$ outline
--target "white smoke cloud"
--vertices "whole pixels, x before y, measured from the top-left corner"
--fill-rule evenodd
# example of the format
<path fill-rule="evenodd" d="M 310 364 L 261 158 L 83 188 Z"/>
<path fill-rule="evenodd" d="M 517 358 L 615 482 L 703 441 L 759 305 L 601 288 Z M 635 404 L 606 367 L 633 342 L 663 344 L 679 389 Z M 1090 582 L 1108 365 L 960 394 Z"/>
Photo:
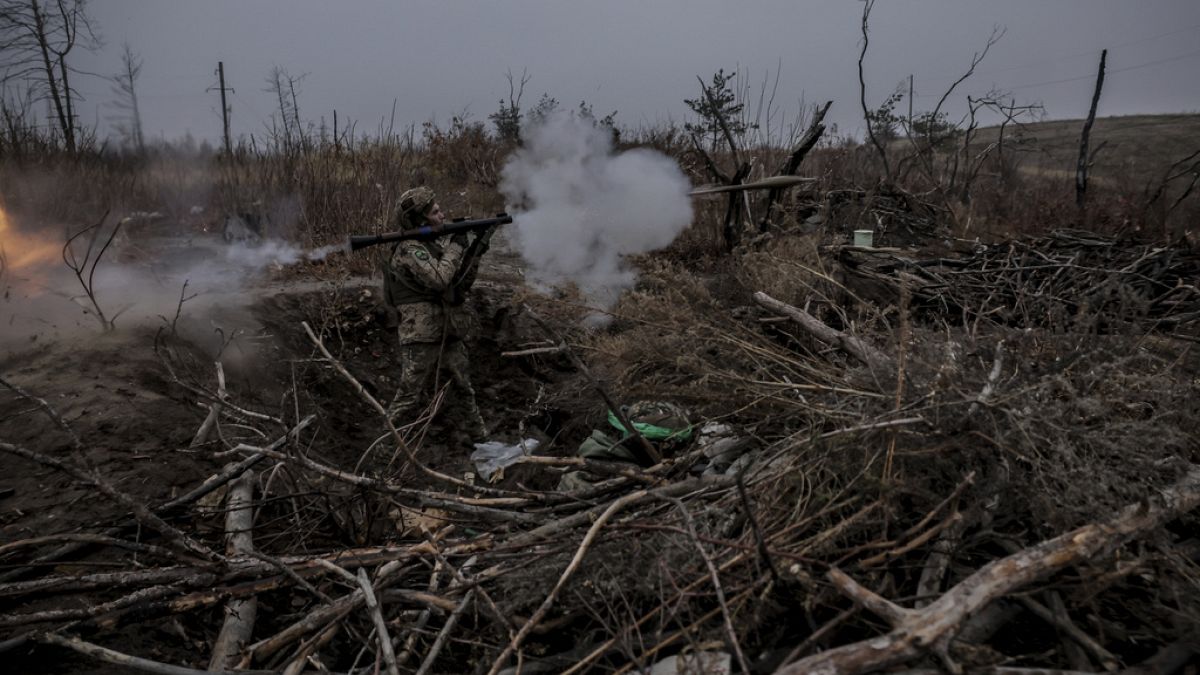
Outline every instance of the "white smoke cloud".
<path fill-rule="evenodd" d="M 688 180 L 673 159 L 652 150 L 638 149 L 615 153 L 608 130 L 595 127 L 591 121 L 565 112 L 553 115 L 531 131 L 526 146 L 515 152 L 503 169 L 501 187 L 514 218 L 515 243 L 529 266 L 528 275 L 531 283 L 553 284 L 572 280 L 595 303 L 607 307 L 614 303 L 621 291 L 632 286 L 637 276 L 622 257 L 665 247 L 689 225 L 693 216 Z"/>

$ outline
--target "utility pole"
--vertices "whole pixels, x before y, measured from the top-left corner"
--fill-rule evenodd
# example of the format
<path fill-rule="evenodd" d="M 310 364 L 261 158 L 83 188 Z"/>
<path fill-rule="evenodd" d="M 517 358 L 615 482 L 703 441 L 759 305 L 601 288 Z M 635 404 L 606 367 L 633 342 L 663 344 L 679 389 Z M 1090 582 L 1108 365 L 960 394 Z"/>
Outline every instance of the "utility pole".
<path fill-rule="evenodd" d="M 218 67 L 217 72 L 219 80 L 219 90 L 221 98 L 221 102 L 225 150 L 227 157 L 232 155 L 229 125 L 229 109 L 226 97 L 226 91 L 236 93 L 234 89 L 226 87 L 223 62 L 218 62 Z M 207 91 L 211 91 L 214 89 L 210 87 Z"/>

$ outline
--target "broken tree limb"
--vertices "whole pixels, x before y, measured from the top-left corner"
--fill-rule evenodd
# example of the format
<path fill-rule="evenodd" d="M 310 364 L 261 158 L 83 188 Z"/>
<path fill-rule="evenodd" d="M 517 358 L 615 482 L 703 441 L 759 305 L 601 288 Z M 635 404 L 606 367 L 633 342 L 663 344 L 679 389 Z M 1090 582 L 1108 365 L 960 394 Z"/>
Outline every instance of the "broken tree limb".
<path fill-rule="evenodd" d="M 184 550 L 211 561 L 222 560 L 221 556 L 167 523 L 154 513 L 145 505 L 138 502 L 128 495 L 118 490 L 101 477 L 98 473 L 90 472 L 39 452 L 5 442 L 0 442 L 0 451 L 7 452 L 59 470 L 81 482 L 90 485 L 131 511 L 139 522 L 159 533 L 172 543 Z"/>
<path fill-rule="evenodd" d="M 208 670 L 213 671 L 232 669 L 236 666 L 238 654 L 251 637 L 257 614 L 257 597 L 252 595 L 245 598 L 231 598 L 226 607 L 225 620 L 214 644 Z M 226 552 L 228 556 L 250 555 L 253 551 L 253 505 L 254 471 L 246 470 L 231 486 L 227 497 L 226 530 Z"/>
<path fill-rule="evenodd" d="M 465 595 L 443 626 L 417 672 L 416 675 L 427 675 L 435 662 L 457 622 L 466 609 L 474 599 L 477 589 L 471 589 Z"/>
<path fill-rule="evenodd" d="M 231 671 L 227 670 L 213 671 L 206 671 L 158 662 L 126 654 L 84 641 L 76 637 L 69 638 L 53 633 L 47 633 L 37 637 L 37 642 L 63 647 L 102 661 L 132 669 L 160 675 L 210 675 L 214 672 L 224 675 L 269 675 L 275 671 L 248 670 Z"/>
<path fill-rule="evenodd" d="M 849 675 L 901 664 L 929 652 L 944 654 L 947 645 L 967 619 L 996 599 L 1069 566 L 1112 550 L 1182 514 L 1200 506 L 1200 466 L 1192 465 L 1183 478 L 1157 496 L 1127 507 L 1109 521 L 1086 525 L 988 564 L 955 586 L 927 607 L 917 610 L 904 609 L 863 587 L 836 568 L 829 570 L 828 577 L 842 593 L 888 621 L 894 627 L 890 633 L 832 649 L 785 666 L 776 672 L 780 675 L 796 675 L 813 672 Z"/>
<path fill-rule="evenodd" d="M 395 656 L 390 635 L 383 617 L 379 601 L 368 577 L 365 569 L 360 567 L 356 579 L 364 594 L 365 603 L 374 624 L 376 632 L 376 638 L 389 675 L 399 675 Z"/>
<path fill-rule="evenodd" d="M 662 456 L 654 446 L 630 422 L 621 408 L 617 405 L 580 357 L 569 346 L 539 315 L 526 305 L 524 309 L 527 313 L 551 339 L 557 341 L 571 361 L 588 379 L 609 410 L 614 414 L 627 432 L 636 441 L 636 445 L 632 448 L 636 453 L 639 449 L 648 459 L 651 465 L 658 464 L 662 461 Z"/>
<path fill-rule="evenodd" d="M 891 361 L 884 353 L 872 347 L 863 340 L 832 328 L 801 309 L 775 299 L 763 292 L 754 292 L 753 297 L 756 303 L 776 313 L 787 316 L 819 340 L 838 347 L 853 356 L 873 370 L 885 370 Z"/>
<path fill-rule="evenodd" d="M 209 412 L 190 444 L 189 448 L 195 448 L 205 444 L 218 423 L 221 412 L 228 397 L 226 391 L 224 371 L 221 362 L 217 361 L 215 365 L 218 384 L 217 401 L 210 404 Z"/>
<path fill-rule="evenodd" d="M 1085 121 L 1081 134 L 1079 156 L 1077 162 L 1075 181 L 1076 204 L 1078 208 L 1082 210 L 1085 204 L 1088 179 L 1088 149 L 1091 129 L 1094 123 L 1096 112 L 1104 81 L 1107 53 L 1107 49 L 1103 49 L 1101 55 L 1095 85 L 1088 116 Z"/>
<path fill-rule="evenodd" d="M 814 107 L 813 116 L 807 129 L 790 154 L 786 162 L 780 167 L 777 178 L 791 176 L 795 174 L 803 160 L 816 144 L 826 129 L 823 121 L 833 101 L 828 101 L 822 106 Z M 783 187 L 772 187 L 766 197 L 761 219 L 759 225 L 760 231 L 764 231 L 771 219 L 773 206 L 778 200 L 783 191 Z"/>

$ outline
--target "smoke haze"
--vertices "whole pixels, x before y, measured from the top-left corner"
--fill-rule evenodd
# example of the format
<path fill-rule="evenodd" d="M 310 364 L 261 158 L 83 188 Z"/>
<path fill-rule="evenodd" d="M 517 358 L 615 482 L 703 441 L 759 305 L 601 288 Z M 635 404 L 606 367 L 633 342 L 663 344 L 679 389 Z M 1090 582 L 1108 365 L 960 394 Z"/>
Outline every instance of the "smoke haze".
<path fill-rule="evenodd" d="M 267 239 L 256 245 L 223 242 L 218 235 L 192 236 L 163 225 L 161 234 L 149 236 L 122 231 L 96 267 L 93 288 L 102 311 L 119 329 L 160 323 L 179 312 L 193 323 L 211 331 L 214 316 L 249 304 L 271 272 L 287 265 L 324 259 L 328 254 L 346 249 L 344 243 L 308 251 L 275 239 Z M 49 226 L 19 226 L 12 221 L 5 244 L 23 244 L 20 250 L 7 251 L 7 264 L 0 267 L 0 347 L 12 347 L 42 338 L 57 339 L 79 334 L 93 335 L 102 329 L 80 282 L 63 262 L 61 228 Z M 19 253 L 36 249 L 53 252 L 32 265 L 17 266 Z M 75 241 L 76 258 L 82 261 L 87 244 L 87 234 Z M 92 259 L 111 231 L 107 226 L 97 241 Z M 88 280 L 91 266 L 89 261 L 83 277 Z M 187 300 L 179 307 L 181 295 Z"/>
<path fill-rule="evenodd" d="M 665 247 L 692 222 L 689 181 L 672 158 L 646 148 L 614 153 L 610 131 L 576 115 L 561 111 L 531 130 L 525 146 L 514 153 L 503 169 L 501 188 L 514 218 L 515 243 L 529 267 L 526 274 L 531 284 L 549 285 L 573 281 L 591 301 L 607 308 L 614 303 L 621 291 L 632 286 L 637 276 L 621 257 Z"/>

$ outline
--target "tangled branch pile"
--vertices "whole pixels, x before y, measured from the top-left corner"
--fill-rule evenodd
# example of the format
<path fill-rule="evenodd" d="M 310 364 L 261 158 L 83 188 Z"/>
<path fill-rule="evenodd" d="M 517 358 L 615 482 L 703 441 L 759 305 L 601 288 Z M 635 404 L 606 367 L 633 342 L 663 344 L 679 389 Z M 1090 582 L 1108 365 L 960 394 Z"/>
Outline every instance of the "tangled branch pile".
<path fill-rule="evenodd" d="M 1044 237 L 1006 242 L 996 246 L 983 246 L 969 258 L 919 261 L 886 254 L 846 254 L 845 259 L 856 277 L 894 286 L 907 281 L 915 301 L 949 318 L 970 321 L 980 319 L 1011 326 L 1042 327 L 1058 330 L 1111 333 L 1135 329 L 1194 333 L 1200 316 L 1200 255 L 1189 248 L 1143 244 L 1084 232 L 1061 230 Z"/>
<path fill-rule="evenodd" d="M 426 427 L 391 428 L 371 392 L 323 345 L 334 334 L 312 335 L 311 359 L 320 365 L 296 386 L 313 391 L 311 412 L 301 411 L 297 395 L 274 413 L 239 400 L 236 392 L 200 387 L 179 371 L 174 383 L 211 410 L 197 443 L 230 464 L 190 492 L 150 508 L 75 460 L 5 443 L 0 449 L 68 473 L 126 506 L 134 517 L 104 530 L 47 533 L 0 546 L 9 573 L 1 584 L 3 650 L 40 654 L 51 644 L 151 672 L 250 669 L 290 672 L 632 672 L 668 659 L 681 672 L 706 666 L 749 672 L 869 672 L 898 667 L 1018 673 L 1036 668 L 1170 673 L 1195 656 L 1200 600 L 1198 393 L 1200 363 L 1187 340 L 1146 331 L 1153 326 L 1194 335 L 1196 256 L 1188 250 L 1128 248 L 1112 240 L 1058 234 L 1050 239 L 997 246 L 965 260 L 926 265 L 889 255 L 844 254 L 845 269 L 802 239 L 781 237 L 741 256 L 736 270 L 704 271 L 663 260 L 648 261 L 641 286 L 623 299 L 606 331 L 587 335 L 563 322 L 556 326 L 618 398 L 671 398 L 736 431 L 743 454 L 725 469 L 700 445 L 649 467 L 584 460 L 550 444 L 551 454 L 525 457 L 498 485 L 464 478 L 419 443 Z M 353 390 L 359 417 L 376 414 L 387 434 L 367 448 L 347 448 L 318 431 L 327 415 L 320 392 Z M 587 381 L 571 376 L 529 406 L 585 416 Z M 107 647 L 134 627 L 154 626 L 155 651 L 139 658 Z M 896 289 L 894 306 L 874 305 L 837 279 L 857 275 Z M 566 368 L 558 347 L 519 355 L 532 377 Z M 563 471 L 581 469 L 600 477 L 592 487 L 574 492 L 542 491 Z M 123 568 L 78 572 L 60 561 L 84 547 Z M 958 315 L 979 319 L 955 324 L 930 319 Z M 70 606 L 39 606 L 66 595 Z"/>

